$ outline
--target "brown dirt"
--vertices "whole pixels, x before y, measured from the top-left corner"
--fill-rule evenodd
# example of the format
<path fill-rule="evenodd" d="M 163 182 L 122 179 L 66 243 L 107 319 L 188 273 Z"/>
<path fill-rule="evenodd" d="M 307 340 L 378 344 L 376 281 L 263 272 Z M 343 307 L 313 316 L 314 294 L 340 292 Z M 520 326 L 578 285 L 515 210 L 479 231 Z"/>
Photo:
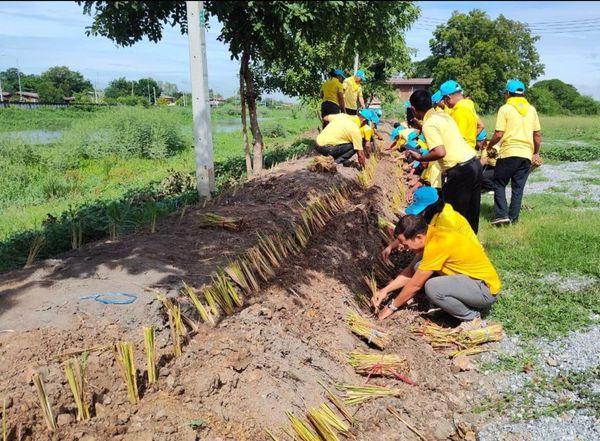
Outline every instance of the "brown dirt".
<path fill-rule="evenodd" d="M 380 160 L 373 186 L 366 191 L 353 184 L 349 205 L 311 239 L 305 251 L 283 264 L 274 280 L 247 299 L 241 311 L 222 320 L 215 329 L 202 325 L 184 348 L 182 357 L 172 359 L 166 319 L 156 299 L 143 288 L 154 287 L 176 298 L 183 279 L 196 286 L 206 283 L 215 269 L 256 242 L 256 232 L 288 231 L 304 205 L 316 194 L 323 194 L 335 184 L 354 181 L 356 170 L 340 167 L 337 174 L 312 173 L 305 168 L 310 159 L 301 159 L 278 166 L 204 208 L 196 207 L 161 220 L 155 234 L 141 233 L 113 242 L 97 243 L 30 269 L 6 274 L 0 280 L 0 330 L 11 329 L 16 332 L 0 334 L 0 391 L 9 398 L 8 420 L 12 439 L 35 440 L 258 440 L 267 439 L 263 429 L 287 426 L 286 409 L 302 416 L 308 407 L 324 403 L 325 397 L 317 381 L 356 384 L 365 381 L 348 366 L 343 353 L 353 349 L 368 350 L 367 344 L 347 331 L 343 318 L 356 293 L 365 289 L 360 280 L 374 265 L 383 243 L 377 228 L 377 214 L 391 216 L 388 197 L 398 184 L 392 164 Z M 389 414 L 385 408 L 391 404 L 429 439 L 461 439 L 455 432 L 459 421 L 473 421 L 468 409 L 472 398 L 471 377 L 451 374 L 449 361 L 409 330 L 422 320 L 417 311 L 404 309 L 384 325 L 394 338 L 386 353 L 398 353 L 409 361 L 408 377 L 417 382 L 417 387 L 388 379 L 372 379 L 370 383 L 401 388 L 401 397 L 375 400 L 356 408 L 356 435 L 358 440 L 414 440 L 418 437 Z M 129 339 L 134 343 L 138 370 L 145 372 L 142 331 L 142 325 L 155 325 L 161 358 L 159 384 L 147 388 L 144 376 L 139 379 L 142 397 L 139 405 L 131 405 L 111 350 L 92 352 L 88 366 L 93 418 L 86 422 L 74 422 L 76 410 L 57 354 Z M 46 431 L 30 376 L 34 369 L 41 370 L 55 415 L 59 415 L 59 430 L 53 439 Z M 246 228 L 237 232 L 199 228 L 198 214 L 209 211 L 246 219 Z M 131 305 L 103 305 L 79 297 L 108 290 L 138 293 L 139 299 Z M 188 422 L 200 419 L 205 422 L 201 428 L 191 428 Z"/>

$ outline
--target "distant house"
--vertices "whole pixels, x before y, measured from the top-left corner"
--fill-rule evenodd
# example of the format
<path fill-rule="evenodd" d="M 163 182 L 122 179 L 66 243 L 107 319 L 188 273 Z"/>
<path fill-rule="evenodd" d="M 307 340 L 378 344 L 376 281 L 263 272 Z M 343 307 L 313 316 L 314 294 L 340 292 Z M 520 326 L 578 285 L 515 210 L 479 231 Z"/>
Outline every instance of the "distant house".
<path fill-rule="evenodd" d="M 74 102 L 75 101 L 75 97 L 74 96 L 70 96 L 68 97 L 63 97 L 63 99 L 66 103 L 70 104 Z"/>
<path fill-rule="evenodd" d="M 39 101 L 39 96 L 37 93 L 31 92 L 16 92 L 15 95 L 18 101 L 28 102 L 35 103 Z"/>
<path fill-rule="evenodd" d="M 160 95 L 159 100 L 160 100 L 166 104 L 169 105 L 174 105 L 176 101 L 175 97 L 167 95 Z"/>
<path fill-rule="evenodd" d="M 12 96 L 10 92 L 4 91 L 1 92 L 2 101 L 9 101 L 11 97 Z"/>
<path fill-rule="evenodd" d="M 408 100 L 410 96 L 413 92 L 417 90 L 428 89 L 433 83 L 433 78 L 414 78 L 408 79 L 397 77 L 393 77 L 388 80 L 388 82 L 391 86 L 398 91 L 399 96 L 402 101 Z"/>
<path fill-rule="evenodd" d="M 225 99 L 219 98 L 211 98 L 209 101 L 210 108 L 211 107 L 217 107 L 222 104 L 225 103 Z"/>
<path fill-rule="evenodd" d="M 369 102 L 368 108 L 373 109 L 380 109 L 382 104 L 382 102 L 379 98 L 375 97 Z"/>

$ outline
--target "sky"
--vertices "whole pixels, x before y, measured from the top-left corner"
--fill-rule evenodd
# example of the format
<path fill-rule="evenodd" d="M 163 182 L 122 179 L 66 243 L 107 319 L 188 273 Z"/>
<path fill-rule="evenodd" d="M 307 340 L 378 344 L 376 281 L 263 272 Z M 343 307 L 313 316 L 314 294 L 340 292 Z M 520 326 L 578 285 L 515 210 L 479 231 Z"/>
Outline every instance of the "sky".
<path fill-rule="evenodd" d="M 82 73 L 99 87 L 104 88 L 110 80 L 122 76 L 128 79 L 137 79 L 150 76 L 158 80 L 176 83 L 180 90 L 190 91 L 187 35 L 181 35 L 179 28 L 166 28 L 163 40 L 156 44 L 145 40 L 127 48 L 120 48 L 104 37 L 86 37 L 85 29 L 91 22 L 91 17 L 82 15 L 82 8 L 74 2 L 2 2 L 0 4 L 0 71 L 18 65 L 22 72 L 39 74 L 51 66 L 65 65 Z M 530 23 L 541 37 L 536 45 L 542 61 L 545 65 L 545 73 L 540 79 L 558 78 L 577 87 L 583 93 L 600 98 L 600 2 L 418 2 L 422 16 L 406 34 L 406 43 L 417 51 L 415 61 L 430 55 L 428 43 L 436 24 L 446 21 L 455 9 L 463 13 L 475 8 L 484 9 L 493 19 L 501 13 L 508 18 Z M 214 21 L 206 34 L 209 87 L 225 96 L 231 96 L 238 88 L 238 63 L 230 58 L 227 46 L 216 40 L 221 26 Z"/>

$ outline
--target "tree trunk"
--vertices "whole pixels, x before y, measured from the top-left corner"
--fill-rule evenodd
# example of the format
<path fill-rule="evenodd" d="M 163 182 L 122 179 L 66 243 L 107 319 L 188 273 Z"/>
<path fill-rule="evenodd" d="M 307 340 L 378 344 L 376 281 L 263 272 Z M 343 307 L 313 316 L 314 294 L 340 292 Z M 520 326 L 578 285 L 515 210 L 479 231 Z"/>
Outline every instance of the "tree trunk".
<path fill-rule="evenodd" d="M 248 179 L 253 175 L 252 160 L 249 143 L 247 129 L 246 95 L 246 92 L 244 76 L 244 65 L 247 65 L 247 55 L 244 51 L 240 65 L 239 79 L 240 85 L 240 94 L 241 116 L 242 127 L 245 157 L 247 176 Z"/>
<path fill-rule="evenodd" d="M 258 124 L 256 102 L 256 96 L 254 90 L 253 76 L 249 66 L 249 57 L 246 57 L 246 59 L 242 60 L 242 68 L 244 72 L 245 88 L 248 111 L 250 119 L 250 123 L 253 140 L 253 169 L 254 173 L 259 173 L 263 167 L 263 138 Z"/>

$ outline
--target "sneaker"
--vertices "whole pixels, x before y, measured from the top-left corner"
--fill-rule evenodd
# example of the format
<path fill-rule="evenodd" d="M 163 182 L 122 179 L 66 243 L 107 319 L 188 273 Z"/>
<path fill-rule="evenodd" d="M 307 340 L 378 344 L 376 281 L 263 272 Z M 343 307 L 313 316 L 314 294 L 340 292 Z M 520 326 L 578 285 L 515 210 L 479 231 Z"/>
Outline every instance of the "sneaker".
<path fill-rule="evenodd" d="M 345 167 L 352 167 L 354 165 L 354 161 L 350 160 L 346 160 L 342 162 L 342 165 Z"/>
<path fill-rule="evenodd" d="M 462 322 L 456 329 L 460 331 L 469 331 L 483 328 L 487 326 L 487 322 L 478 317 L 472 320 Z"/>
<path fill-rule="evenodd" d="M 508 225 L 511 223 L 509 218 L 497 218 L 491 221 L 491 225 L 495 226 L 499 226 Z"/>

